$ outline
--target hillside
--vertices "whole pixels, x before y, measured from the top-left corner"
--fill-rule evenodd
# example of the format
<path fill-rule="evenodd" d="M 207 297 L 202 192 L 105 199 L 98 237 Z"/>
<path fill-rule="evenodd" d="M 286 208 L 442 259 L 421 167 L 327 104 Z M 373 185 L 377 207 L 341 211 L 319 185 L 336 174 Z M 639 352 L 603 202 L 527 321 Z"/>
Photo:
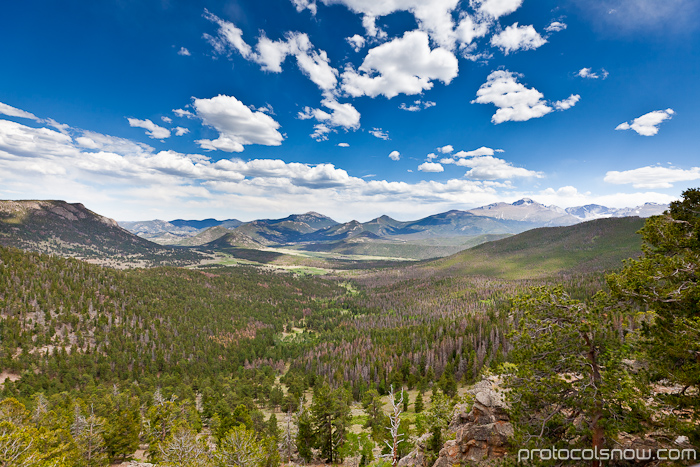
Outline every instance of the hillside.
<path fill-rule="evenodd" d="M 608 270 L 621 267 L 623 259 L 638 256 L 641 252 L 641 237 L 636 233 L 644 224 L 644 220 L 637 217 L 599 219 L 566 227 L 554 227 L 534 229 L 508 238 L 483 244 L 451 256 L 427 263 L 424 267 L 443 269 L 451 273 L 474 274 L 513 279 L 520 279 L 546 276 L 562 272 L 588 272 Z"/>
<path fill-rule="evenodd" d="M 0 201 L 0 245 L 16 247 L 21 249 L 66 256 L 77 257 L 117 265 L 187 264 L 199 261 L 201 255 L 195 252 L 162 247 L 152 242 L 137 236 L 122 228 L 113 220 L 95 213 L 79 203 L 71 204 L 64 201 L 48 200 L 25 200 L 21 201 Z"/>

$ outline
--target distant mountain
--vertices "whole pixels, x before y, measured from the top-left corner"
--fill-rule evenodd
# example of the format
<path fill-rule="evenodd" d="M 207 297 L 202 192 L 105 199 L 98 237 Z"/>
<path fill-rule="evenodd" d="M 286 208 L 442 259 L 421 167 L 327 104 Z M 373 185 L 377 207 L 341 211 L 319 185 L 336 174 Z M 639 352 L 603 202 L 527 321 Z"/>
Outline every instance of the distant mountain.
<path fill-rule="evenodd" d="M 585 220 L 613 217 L 625 217 L 636 216 L 644 218 L 662 214 L 669 208 L 669 205 L 654 203 L 646 203 L 643 205 L 632 208 L 626 208 L 616 209 L 594 204 L 578 207 L 567 208 L 566 212 L 580 219 Z"/>
<path fill-rule="evenodd" d="M 187 220 L 179 219 L 168 222 L 173 226 L 181 228 L 190 228 L 195 230 L 193 231 L 201 231 L 216 226 L 222 226 L 226 228 L 232 229 L 240 226 L 243 222 L 236 219 L 230 219 L 221 221 L 211 218 L 201 220 Z"/>
<path fill-rule="evenodd" d="M 644 219 L 636 217 L 598 219 L 570 226 L 538 228 L 500 240 L 482 244 L 448 257 L 426 263 L 424 267 L 448 270 L 452 273 L 483 275 L 515 279 L 549 276 L 565 272 L 585 272 L 609 270 L 621 267 L 624 259 L 638 256 L 641 252 L 641 237 L 637 232 L 644 224 Z"/>
<path fill-rule="evenodd" d="M 536 202 L 528 198 L 524 198 L 511 204 L 501 202 L 481 207 L 467 211 L 475 215 L 498 219 L 532 223 L 539 224 L 539 226 L 561 226 L 572 225 L 580 222 L 580 218 L 574 216 L 563 209 L 556 206 L 546 206 Z"/>
<path fill-rule="evenodd" d="M 262 243 L 243 233 L 237 230 L 231 231 L 212 241 L 202 245 L 204 248 L 211 249 L 227 249 L 232 247 L 254 249 L 260 248 L 266 245 L 266 243 Z"/>
<path fill-rule="evenodd" d="M 91 259 L 116 261 L 120 264 L 180 264 L 197 260 L 201 256 L 195 252 L 164 248 L 159 245 L 137 236 L 122 228 L 113 220 L 95 213 L 79 203 L 71 204 L 64 201 L 46 200 L 27 200 L 25 201 L 0 201 L 0 244 L 38 252 Z"/>
<path fill-rule="evenodd" d="M 232 232 L 228 228 L 218 225 L 206 229 L 193 236 L 180 240 L 176 245 L 183 246 L 200 246 L 218 239 Z"/>
<path fill-rule="evenodd" d="M 615 215 L 616 209 L 594 204 L 584 206 L 567 208 L 565 211 L 569 214 L 579 219 L 590 220 L 599 218 L 616 217 Z"/>
<path fill-rule="evenodd" d="M 282 224 L 290 226 L 296 225 L 299 231 L 309 232 L 333 226 L 339 224 L 336 221 L 324 215 L 314 212 L 308 212 L 304 214 L 294 214 L 282 219 L 270 220 L 261 220 L 269 225 L 277 225 Z"/>

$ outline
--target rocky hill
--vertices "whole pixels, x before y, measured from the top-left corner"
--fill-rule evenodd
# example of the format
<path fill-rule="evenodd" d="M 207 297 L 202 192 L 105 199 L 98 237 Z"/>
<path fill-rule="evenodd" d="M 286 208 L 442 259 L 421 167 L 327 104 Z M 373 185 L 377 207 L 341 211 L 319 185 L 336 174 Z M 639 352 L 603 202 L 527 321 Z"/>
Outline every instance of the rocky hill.
<path fill-rule="evenodd" d="M 30 200 L 14 201 L 0 200 L 0 245 L 10 246 L 26 250 L 80 258 L 116 265 L 187 264 L 200 261 L 200 253 L 163 247 L 140 237 L 122 228 L 113 220 L 95 213 L 79 203 L 71 204 L 64 201 L 50 200 Z"/>

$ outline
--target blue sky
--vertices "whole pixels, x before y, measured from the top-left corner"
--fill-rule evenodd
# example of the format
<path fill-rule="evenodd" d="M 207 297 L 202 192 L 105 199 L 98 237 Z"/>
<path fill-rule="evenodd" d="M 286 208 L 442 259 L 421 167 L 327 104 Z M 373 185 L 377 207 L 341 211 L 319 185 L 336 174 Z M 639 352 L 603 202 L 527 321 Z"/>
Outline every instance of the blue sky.
<path fill-rule="evenodd" d="M 245 1 L 108 0 L 99 2 L 26 0 L 4 4 L 0 24 L 0 196 L 4 199 L 66 199 L 118 220 L 130 220 L 218 217 L 247 220 L 315 210 L 340 220 L 367 220 L 385 213 L 404 221 L 451 209 L 463 209 L 526 197 L 563 207 L 594 203 L 617 207 L 675 200 L 684 189 L 700 185 L 700 86 L 700 8 L 693 0 L 561 0 L 281 0 Z"/>

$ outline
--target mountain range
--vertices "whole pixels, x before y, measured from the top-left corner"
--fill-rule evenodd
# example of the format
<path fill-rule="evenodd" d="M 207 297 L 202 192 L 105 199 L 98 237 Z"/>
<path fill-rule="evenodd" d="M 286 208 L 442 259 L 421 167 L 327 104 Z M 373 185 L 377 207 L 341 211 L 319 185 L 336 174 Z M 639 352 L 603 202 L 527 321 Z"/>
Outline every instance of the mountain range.
<path fill-rule="evenodd" d="M 245 222 L 234 219 L 219 221 L 208 219 L 203 221 L 179 220 L 167 222 L 159 220 L 121 223 L 123 227 L 140 236 L 162 244 L 216 248 L 238 247 L 255 248 L 282 246 L 312 251 L 322 251 L 349 254 L 371 254 L 422 259 L 438 256 L 445 256 L 480 243 L 542 227 L 569 226 L 594 219 L 614 217 L 646 217 L 663 213 L 669 205 L 650 203 L 632 208 L 616 209 L 598 205 L 589 205 L 564 209 L 556 206 L 546 206 L 526 197 L 513 203 L 496 203 L 465 211 L 453 210 L 412 221 L 400 221 L 385 215 L 366 222 L 353 221 L 340 223 L 327 216 L 315 212 L 293 215 L 280 219 L 263 219 Z"/>
<path fill-rule="evenodd" d="M 528 198 L 511 204 L 498 203 L 466 211 L 453 210 L 412 221 L 400 221 L 385 215 L 366 222 L 352 221 L 341 224 L 327 216 L 314 212 L 292 215 L 279 219 L 263 219 L 247 222 L 231 219 L 220 221 L 216 219 L 125 222 L 121 224 L 91 211 L 81 204 L 62 201 L 0 201 L 0 245 L 17 247 L 22 249 L 81 258 L 117 267 L 196 264 L 215 253 L 225 253 L 234 257 L 254 261 L 263 257 L 307 257 L 297 261 L 312 264 L 324 264 L 325 260 L 346 261 L 413 259 L 427 259 L 448 256 L 484 243 L 505 238 L 542 227 L 572 226 L 593 218 L 636 216 L 647 216 L 663 212 L 668 206 L 651 204 L 621 210 L 592 205 L 566 209 L 543 205 Z"/>

